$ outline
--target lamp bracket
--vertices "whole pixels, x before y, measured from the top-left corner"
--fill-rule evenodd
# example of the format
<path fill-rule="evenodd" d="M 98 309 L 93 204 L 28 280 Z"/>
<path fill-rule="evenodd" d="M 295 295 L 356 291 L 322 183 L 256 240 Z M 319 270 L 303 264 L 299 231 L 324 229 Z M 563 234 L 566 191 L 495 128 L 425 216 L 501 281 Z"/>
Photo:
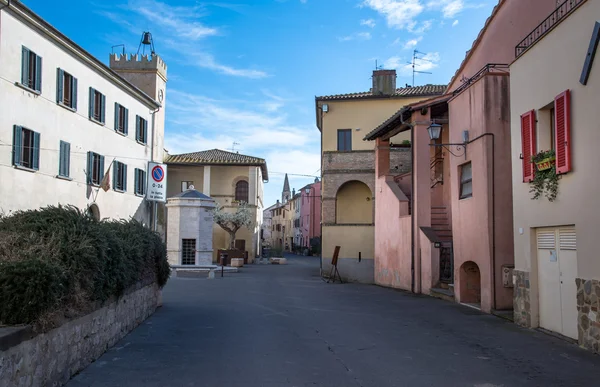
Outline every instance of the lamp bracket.
<path fill-rule="evenodd" d="M 451 143 L 447 143 L 449 144 L 430 144 L 430 146 L 438 147 L 442 147 L 448 151 L 451 154 L 456 157 L 460 157 L 464 155 L 465 155 L 466 149 L 466 145 L 465 143 L 459 144 Z M 451 149 L 451 147 L 454 147 L 456 152 L 460 152 L 462 151 L 463 152 L 459 154 L 455 154 Z"/>

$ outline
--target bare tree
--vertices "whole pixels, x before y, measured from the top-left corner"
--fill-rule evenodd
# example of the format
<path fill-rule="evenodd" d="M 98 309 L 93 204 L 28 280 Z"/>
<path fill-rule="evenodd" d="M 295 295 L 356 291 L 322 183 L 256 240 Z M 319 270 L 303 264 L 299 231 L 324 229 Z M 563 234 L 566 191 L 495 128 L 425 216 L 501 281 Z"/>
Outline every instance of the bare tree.
<path fill-rule="evenodd" d="M 252 215 L 247 203 L 242 202 L 237 209 L 236 212 L 226 212 L 224 208 L 220 206 L 213 210 L 214 222 L 227 232 L 230 237 L 230 249 L 235 249 L 235 237 L 238 230 L 242 227 L 248 227 L 253 223 Z"/>

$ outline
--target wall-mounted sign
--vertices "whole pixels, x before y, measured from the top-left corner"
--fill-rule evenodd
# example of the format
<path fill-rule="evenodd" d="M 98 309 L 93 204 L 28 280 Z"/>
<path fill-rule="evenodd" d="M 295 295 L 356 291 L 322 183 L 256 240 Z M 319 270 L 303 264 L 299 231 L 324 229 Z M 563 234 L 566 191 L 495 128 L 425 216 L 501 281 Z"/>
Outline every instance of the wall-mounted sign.
<path fill-rule="evenodd" d="M 166 202 L 167 170 L 166 165 L 157 163 L 149 162 L 148 167 L 149 174 L 146 199 L 152 201 Z"/>

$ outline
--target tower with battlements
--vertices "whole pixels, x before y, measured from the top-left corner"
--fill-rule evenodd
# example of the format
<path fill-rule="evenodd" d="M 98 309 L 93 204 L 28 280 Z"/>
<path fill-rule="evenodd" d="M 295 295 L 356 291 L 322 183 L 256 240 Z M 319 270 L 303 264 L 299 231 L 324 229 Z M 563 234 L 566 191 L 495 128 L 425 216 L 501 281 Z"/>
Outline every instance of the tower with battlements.
<path fill-rule="evenodd" d="M 166 95 L 167 71 L 167 66 L 160 56 L 156 55 L 149 56 L 145 55 L 130 55 L 110 54 L 110 68 L 122 77 L 162 105 L 153 115 L 154 121 L 148 123 L 149 134 L 153 132 L 152 144 L 153 160 L 159 162 L 163 162 Z"/>

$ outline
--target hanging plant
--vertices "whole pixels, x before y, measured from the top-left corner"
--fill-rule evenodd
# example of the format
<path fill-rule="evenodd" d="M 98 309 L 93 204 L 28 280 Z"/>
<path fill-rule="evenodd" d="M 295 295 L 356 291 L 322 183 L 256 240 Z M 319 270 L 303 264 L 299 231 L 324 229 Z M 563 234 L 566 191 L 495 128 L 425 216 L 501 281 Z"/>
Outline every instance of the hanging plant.
<path fill-rule="evenodd" d="M 536 169 L 530 191 L 533 195 L 532 200 L 539 199 L 543 194 L 551 203 L 556 199 L 558 192 L 558 181 L 559 177 L 556 172 L 555 161 L 555 151 L 550 150 L 548 151 L 542 151 L 531 157 L 531 161 L 535 166 Z"/>

